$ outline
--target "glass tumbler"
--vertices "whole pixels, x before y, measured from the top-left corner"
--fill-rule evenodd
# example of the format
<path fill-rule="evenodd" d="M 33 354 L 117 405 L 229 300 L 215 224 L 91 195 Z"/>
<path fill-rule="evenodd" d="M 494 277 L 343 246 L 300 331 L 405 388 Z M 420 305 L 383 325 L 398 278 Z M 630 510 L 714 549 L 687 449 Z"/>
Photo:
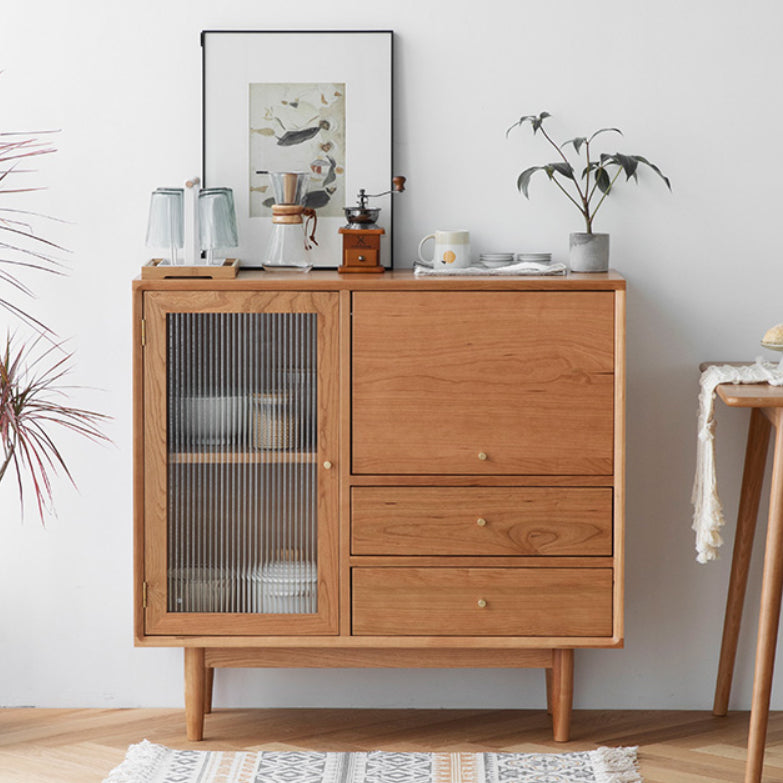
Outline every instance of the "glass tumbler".
<path fill-rule="evenodd" d="M 207 252 L 207 264 L 211 265 L 221 263 L 221 259 L 215 259 L 214 251 L 219 248 L 232 248 L 238 246 L 238 240 L 233 193 L 230 188 L 212 188 L 201 190 L 198 197 L 199 220 L 199 234 L 201 248 Z"/>
<path fill-rule="evenodd" d="M 183 212 L 184 190 L 176 188 L 158 188 L 151 195 L 146 241 L 147 246 L 168 249 L 169 253 L 168 263 L 172 265 L 178 264 L 177 249 L 183 247 L 184 241 Z"/>

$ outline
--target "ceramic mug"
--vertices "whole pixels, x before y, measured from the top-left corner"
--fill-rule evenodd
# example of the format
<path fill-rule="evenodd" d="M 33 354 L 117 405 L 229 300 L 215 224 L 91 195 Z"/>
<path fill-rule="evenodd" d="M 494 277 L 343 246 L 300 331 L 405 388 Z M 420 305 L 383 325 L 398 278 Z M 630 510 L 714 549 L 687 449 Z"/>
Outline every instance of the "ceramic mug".
<path fill-rule="evenodd" d="M 470 266 L 471 261 L 469 232 L 465 230 L 439 230 L 424 237 L 418 245 L 418 257 L 423 264 L 431 265 L 436 271 L 448 272 Z M 422 250 L 424 243 L 431 239 L 434 241 L 434 254 L 432 260 L 423 258 Z"/>

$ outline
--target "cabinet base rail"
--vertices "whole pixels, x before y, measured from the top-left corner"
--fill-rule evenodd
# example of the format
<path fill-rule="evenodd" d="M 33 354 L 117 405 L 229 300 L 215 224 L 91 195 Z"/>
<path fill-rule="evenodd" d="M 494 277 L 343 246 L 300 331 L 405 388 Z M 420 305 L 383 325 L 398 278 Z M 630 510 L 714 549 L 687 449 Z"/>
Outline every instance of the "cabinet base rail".
<path fill-rule="evenodd" d="M 370 667 L 387 668 L 544 668 L 546 677 L 547 710 L 552 716 L 554 741 L 565 742 L 569 740 L 573 698 L 574 649 L 510 650 L 423 649 L 304 650 L 293 648 L 267 649 L 245 648 L 211 648 L 185 647 L 184 654 L 186 730 L 188 741 L 201 741 L 204 737 L 204 717 L 211 712 L 215 668 L 335 668 Z"/>

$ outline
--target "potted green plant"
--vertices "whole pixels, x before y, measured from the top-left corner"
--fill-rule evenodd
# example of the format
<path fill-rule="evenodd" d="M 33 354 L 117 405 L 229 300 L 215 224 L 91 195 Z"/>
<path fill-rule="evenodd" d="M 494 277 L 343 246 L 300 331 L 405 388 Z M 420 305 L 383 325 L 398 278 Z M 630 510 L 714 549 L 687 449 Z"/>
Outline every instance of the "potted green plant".
<path fill-rule="evenodd" d="M 69 405 L 67 397 L 73 388 L 64 382 L 70 370 L 71 355 L 46 325 L 11 300 L 12 291 L 30 296 L 33 291 L 21 280 L 21 273 L 29 271 L 62 274 L 62 265 L 50 254 L 61 247 L 41 236 L 32 225 L 44 216 L 17 207 L 14 201 L 18 194 L 38 189 L 15 184 L 14 177 L 31 173 L 19 166 L 35 157 L 52 153 L 54 149 L 34 136 L 15 133 L 0 133 L 0 308 L 19 322 L 23 330 L 32 331 L 34 335 L 28 339 L 8 333 L 0 350 L 0 481 L 7 476 L 14 476 L 22 509 L 27 487 L 32 487 L 41 521 L 46 511 L 52 511 L 52 478 L 59 471 L 73 481 L 64 457 L 57 445 L 57 433 L 67 431 L 95 440 L 106 440 L 99 427 L 107 419 L 104 415 Z"/>
<path fill-rule="evenodd" d="M 671 191 L 670 181 L 654 163 L 639 155 L 629 155 L 618 152 L 596 155 L 591 145 L 599 135 L 609 133 L 623 134 L 620 130 L 613 127 L 600 129 L 588 136 L 577 136 L 558 145 L 544 127 L 544 121 L 551 116 L 547 111 L 536 115 L 527 115 L 522 117 L 507 130 L 506 135 L 513 129 L 529 123 L 534 135 L 539 131 L 556 152 L 559 159 L 552 163 L 527 168 L 518 175 L 517 188 L 527 199 L 530 180 L 536 172 L 543 171 L 548 177 L 579 210 L 585 222 L 586 231 L 570 234 L 570 251 L 569 262 L 573 272 L 599 272 L 608 270 L 609 256 L 609 235 L 593 232 L 593 222 L 596 214 L 612 190 L 619 176 L 624 173 L 627 181 L 631 179 L 638 183 L 637 176 L 640 164 L 649 168 L 659 176 Z M 576 155 L 584 158 L 580 174 L 564 152 L 570 145 Z"/>

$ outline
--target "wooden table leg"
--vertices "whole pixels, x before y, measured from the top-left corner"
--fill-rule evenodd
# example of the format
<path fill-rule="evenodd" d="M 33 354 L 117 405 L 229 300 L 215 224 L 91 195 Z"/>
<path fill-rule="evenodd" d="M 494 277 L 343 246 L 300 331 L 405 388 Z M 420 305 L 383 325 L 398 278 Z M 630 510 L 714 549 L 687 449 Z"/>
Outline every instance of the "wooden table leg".
<path fill-rule="evenodd" d="M 184 651 L 185 689 L 185 710 L 187 737 L 189 741 L 199 741 L 203 739 L 205 693 L 206 676 L 205 657 L 205 648 L 197 648 L 185 647 Z"/>
<path fill-rule="evenodd" d="M 733 553 L 731 569 L 713 711 L 715 716 L 723 716 L 727 714 L 736 656 L 737 647 L 757 518 L 768 448 L 771 424 L 759 408 L 754 408 L 751 412 Z"/>
<path fill-rule="evenodd" d="M 556 649 L 553 654 L 552 683 L 552 701 L 553 739 L 557 742 L 567 742 L 570 737 L 570 728 L 573 699 L 573 649 Z"/>
<path fill-rule="evenodd" d="M 748 744 L 748 754 L 745 773 L 745 783 L 761 783 L 771 689 L 781 604 L 781 590 L 783 586 L 783 425 L 780 414 L 781 409 L 774 409 L 771 414 L 775 417 L 776 428 L 768 526 L 765 552 L 758 636 Z"/>
<path fill-rule="evenodd" d="M 212 710 L 214 675 L 215 669 L 212 667 L 207 667 L 205 671 L 204 707 L 204 714 L 211 714 Z"/>

